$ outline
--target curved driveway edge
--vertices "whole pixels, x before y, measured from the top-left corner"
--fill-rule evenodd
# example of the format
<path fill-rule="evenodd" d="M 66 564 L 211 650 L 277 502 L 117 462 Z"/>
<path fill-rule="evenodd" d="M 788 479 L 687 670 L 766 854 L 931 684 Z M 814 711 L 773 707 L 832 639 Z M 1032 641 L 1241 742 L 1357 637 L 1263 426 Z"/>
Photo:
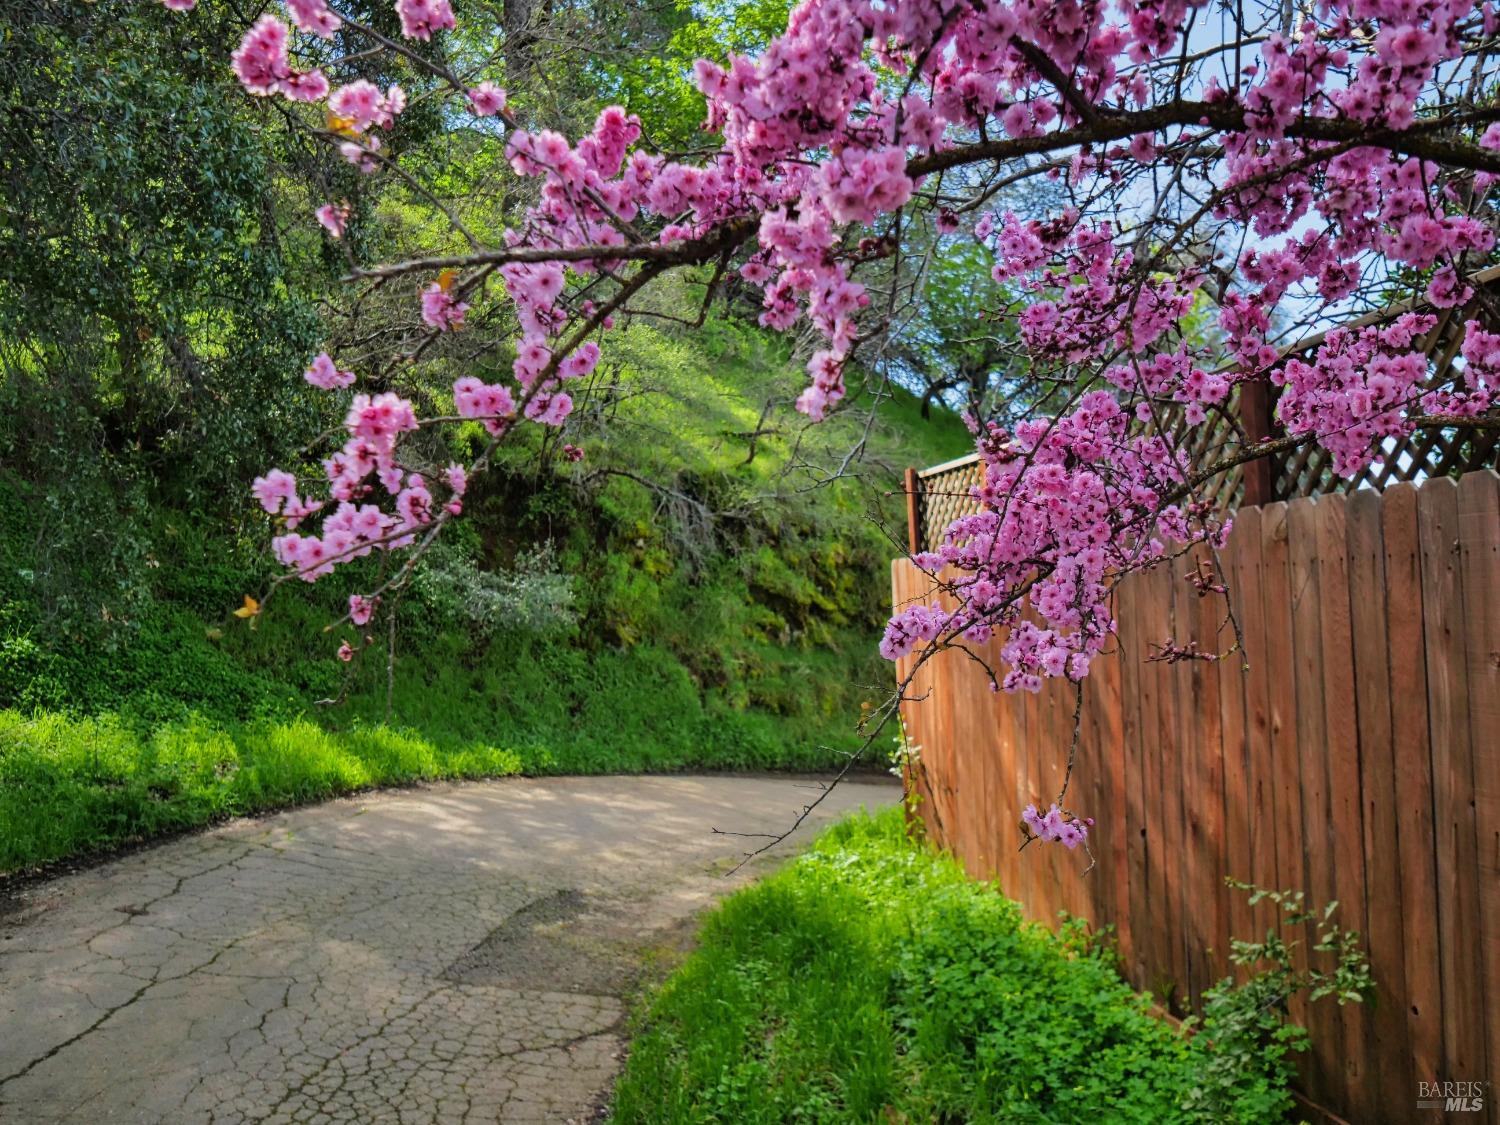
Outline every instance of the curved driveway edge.
<path fill-rule="evenodd" d="M 369 795 L 228 825 L 24 890 L 0 917 L 0 1119 L 33 1122 L 583 1122 L 596 1113 L 620 1064 L 625 1002 L 658 949 L 682 945 L 696 911 L 809 839 L 812 830 L 854 808 L 894 804 L 900 789 L 872 780 L 842 782 L 793 839 L 731 878 L 723 877 L 752 842 L 711 832 L 780 832 L 817 792 L 818 783 L 796 778 L 639 776 L 503 780 Z"/>

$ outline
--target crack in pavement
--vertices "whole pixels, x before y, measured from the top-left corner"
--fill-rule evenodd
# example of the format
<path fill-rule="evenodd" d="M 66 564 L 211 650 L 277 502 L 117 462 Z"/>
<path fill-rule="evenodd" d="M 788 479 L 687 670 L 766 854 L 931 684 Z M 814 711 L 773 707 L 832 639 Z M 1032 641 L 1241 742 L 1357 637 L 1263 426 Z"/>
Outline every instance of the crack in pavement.
<path fill-rule="evenodd" d="M 206 963 L 173 977 L 163 978 L 155 974 L 122 1003 L 105 1007 L 102 1015 L 90 1025 L 54 1046 L 16 1071 L 0 1077 L 0 1096 L 8 1084 L 24 1076 L 32 1070 L 92 1033 L 119 1012 L 135 1003 L 147 992 L 159 984 L 178 979 L 191 973 L 210 966 L 242 939 L 236 939 L 230 945 L 216 951 Z M 126 914 L 124 921 L 90 937 L 85 947 L 92 950 L 93 944 L 111 932 L 129 926 L 152 907 L 177 895 L 188 880 L 216 872 L 232 865 L 236 860 L 230 860 L 187 876 L 179 877 L 170 890 L 147 902 L 138 914 Z M 5 1104 L 1 1096 L 0 1104 Z M 125 976 L 133 975 L 121 972 Z"/>

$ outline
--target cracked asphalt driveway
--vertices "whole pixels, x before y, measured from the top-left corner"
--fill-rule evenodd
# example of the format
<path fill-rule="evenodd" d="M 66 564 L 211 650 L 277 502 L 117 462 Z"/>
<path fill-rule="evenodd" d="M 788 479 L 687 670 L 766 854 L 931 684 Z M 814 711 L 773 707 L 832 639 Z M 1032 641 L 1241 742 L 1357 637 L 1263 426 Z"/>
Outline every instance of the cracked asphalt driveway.
<path fill-rule="evenodd" d="M 749 841 L 712 833 L 782 831 L 815 790 L 798 778 L 670 777 L 520 779 L 374 794 L 228 825 L 25 889 L 0 905 L 0 1122 L 369 1122 L 586 1121 L 596 1114 L 621 1061 L 626 1001 L 659 951 L 682 946 L 697 911 L 774 860 L 768 857 L 725 879 Z M 891 804 L 900 790 L 877 781 L 845 781 L 810 818 L 815 826 L 855 807 Z M 807 826 L 780 853 L 808 839 Z"/>

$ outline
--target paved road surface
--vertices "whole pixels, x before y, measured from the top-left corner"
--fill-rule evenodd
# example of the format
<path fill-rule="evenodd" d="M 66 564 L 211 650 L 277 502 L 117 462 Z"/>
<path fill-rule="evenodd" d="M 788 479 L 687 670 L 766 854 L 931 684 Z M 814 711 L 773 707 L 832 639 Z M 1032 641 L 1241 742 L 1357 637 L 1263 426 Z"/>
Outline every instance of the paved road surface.
<path fill-rule="evenodd" d="M 225 826 L 31 888 L 0 904 L 0 1121 L 9 1122 L 471 1122 L 587 1121 L 598 1114 L 622 1055 L 624 1002 L 658 952 L 683 946 L 696 910 L 765 867 L 765 861 L 725 880 L 746 842 L 709 831 L 779 832 L 816 790 L 788 778 L 612 777 L 514 780 L 371 795 Z M 846 782 L 817 810 L 816 825 L 857 806 L 890 804 L 900 792 L 877 782 Z"/>

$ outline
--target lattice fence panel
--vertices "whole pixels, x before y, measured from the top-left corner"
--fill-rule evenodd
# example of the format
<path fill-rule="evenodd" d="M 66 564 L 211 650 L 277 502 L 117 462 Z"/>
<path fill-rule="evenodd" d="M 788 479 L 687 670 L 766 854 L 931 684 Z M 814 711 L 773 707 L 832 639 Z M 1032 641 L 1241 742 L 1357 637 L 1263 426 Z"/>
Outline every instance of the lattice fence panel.
<path fill-rule="evenodd" d="M 1284 500 L 1366 488 L 1385 489 L 1389 484 L 1458 476 L 1485 468 L 1500 469 L 1500 433 L 1492 429 L 1453 428 L 1422 430 L 1403 440 L 1389 439 L 1378 459 L 1349 479 L 1334 473 L 1331 456 L 1316 444 L 1303 445 L 1286 454 L 1270 458 L 1270 500 Z M 982 467 L 975 455 L 918 472 L 918 546 L 925 551 L 935 548 L 952 519 L 981 510 L 969 491 L 982 480 Z M 1425 346 L 1431 361 L 1430 385 L 1439 385 L 1464 364 L 1459 351 L 1469 321 L 1482 317 L 1493 332 L 1497 321 L 1487 310 L 1500 304 L 1500 267 L 1493 267 L 1468 278 L 1477 295 L 1462 309 L 1443 311 Z M 1222 410 L 1199 427 L 1181 427 L 1179 409 L 1161 419 L 1167 432 L 1181 432 L 1193 469 L 1204 469 L 1234 455 L 1246 439 L 1235 419 L 1241 417 L 1240 388 L 1236 385 Z M 1237 508 L 1245 496 L 1245 468 L 1238 465 L 1203 485 L 1196 497 L 1223 508 Z M 1321 332 L 1286 349 L 1282 359 L 1312 354 L 1327 338 Z M 1351 328 L 1381 323 L 1411 308 L 1403 305 L 1349 323 Z M 1249 438 L 1256 441 L 1267 435 L 1252 425 Z"/>
<path fill-rule="evenodd" d="M 1442 476 L 1456 477 L 1478 469 L 1500 467 L 1500 436 L 1491 430 L 1451 428 L 1421 430 L 1404 439 L 1387 439 L 1378 459 L 1349 479 L 1338 476 L 1333 470 L 1331 457 L 1322 449 L 1307 445 L 1278 460 L 1273 471 L 1273 499 L 1280 500 L 1372 487 L 1382 489 L 1395 482 L 1419 482 Z M 1425 343 L 1431 366 L 1428 386 L 1438 386 L 1448 381 L 1455 369 L 1462 373 L 1463 361 L 1459 352 L 1469 321 L 1483 319 L 1493 331 L 1495 320 L 1482 297 L 1487 289 L 1491 305 L 1500 297 L 1500 267 L 1471 277 L 1477 295 L 1461 310 L 1445 310 Z M 1312 355 L 1326 338 L 1321 333 L 1286 350 L 1285 357 Z M 1399 306 L 1378 316 L 1366 317 L 1352 323 L 1351 328 L 1379 323 L 1407 310 Z"/>
<path fill-rule="evenodd" d="M 918 549 L 933 550 L 942 542 L 944 532 L 952 521 L 962 516 L 979 513 L 981 507 L 970 491 L 983 482 L 983 467 L 976 454 L 918 472 Z M 1201 427 L 1181 428 L 1188 440 L 1187 450 L 1192 468 L 1197 469 L 1212 465 L 1231 455 L 1242 441 L 1231 419 L 1236 408 L 1238 391 L 1236 387 L 1227 403 L 1229 415 L 1214 415 Z M 1195 497 L 1219 507 L 1237 507 L 1243 491 L 1243 470 L 1237 467 L 1204 483 Z M 1169 431 L 1176 429 L 1174 417 L 1168 416 L 1162 420 Z"/>
<path fill-rule="evenodd" d="M 979 503 L 972 497 L 971 490 L 983 483 L 983 466 L 976 454 L 919 472 L 919 549 L 932 550 L 942 542 L 943 534 L 952 521 L 964 515 L 975 514 L 981 510 Z"/>

